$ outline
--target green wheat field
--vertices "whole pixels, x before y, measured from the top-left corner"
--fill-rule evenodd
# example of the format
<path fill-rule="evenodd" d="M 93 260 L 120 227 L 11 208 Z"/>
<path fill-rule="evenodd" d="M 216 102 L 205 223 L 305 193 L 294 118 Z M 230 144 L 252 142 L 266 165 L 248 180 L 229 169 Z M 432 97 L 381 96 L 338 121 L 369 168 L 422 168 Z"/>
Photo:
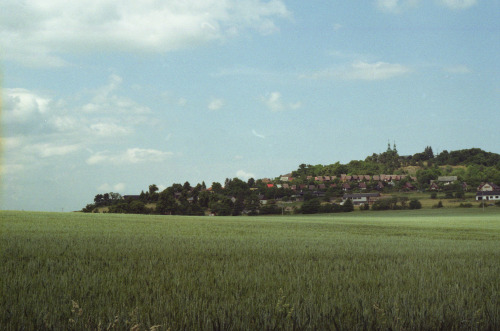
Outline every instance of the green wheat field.
<path fill-rule="evenodd" d="M 500 330 L 500 208 L 490 207 L 484 211 L 478 208 L 354 213 L 307 216 L 243 217 L 190 217 L 68 213 L 0 212 L 0 330 L 333 330 L 381 329 L 404 330 Z"/>

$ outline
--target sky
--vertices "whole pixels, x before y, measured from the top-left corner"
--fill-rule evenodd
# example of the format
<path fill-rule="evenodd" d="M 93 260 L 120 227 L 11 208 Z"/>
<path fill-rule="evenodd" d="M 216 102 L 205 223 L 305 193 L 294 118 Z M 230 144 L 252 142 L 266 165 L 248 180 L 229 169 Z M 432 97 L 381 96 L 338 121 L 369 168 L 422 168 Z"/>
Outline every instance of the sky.
<path fill-rule="evenodd" d="M 225 178 L 273 178 L 297 169 L 300 164 L 346 163 L 386 151 L 388 142 L 395 143 L 400 155 L 412 155 L 431 145 L 435 153 L 476 147 L 500 154 L 500 0 L 368 0 L 364 1 L 270 0 L 81 0 L 1 0 L 0 5 L 1 140 L 0 185 L 0 210 L 78 211 L 101 193 L 138 194 L 155 183 L 161 190 L 176 183 L 224 182 Z"/>

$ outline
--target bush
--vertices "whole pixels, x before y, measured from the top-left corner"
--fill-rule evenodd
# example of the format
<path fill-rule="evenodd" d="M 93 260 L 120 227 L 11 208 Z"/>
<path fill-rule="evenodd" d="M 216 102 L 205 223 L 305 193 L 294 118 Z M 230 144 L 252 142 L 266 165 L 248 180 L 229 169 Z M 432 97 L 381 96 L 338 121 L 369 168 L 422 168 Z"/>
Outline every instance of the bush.
<path fill-rule="evenodd" d="M 431 199 L 436 199 L 437 198 L 437 194 L 438 193 L 435 192 L 431 193 L 431 197 L 430 195 Z"/>
<path fill-rule="evenodd" d="M 391 198 L 383 198 L 385 199 L 380 199 L 374 202 L 372 206 L 372 210 L 377 211 L 382 210 L 386 210 L 393 209 L 393 203 Z"/>
<path fill-rule="evenodd" d="M 320 207 L 320 203 L 319 199 L 312 199 L 304 202 L 301 208 L 301 212 L 304 214 L 314 214 L 319 212 Z"/>
<path fill-rule="evenodd" d="M 445 193 L 445 199 L 452 199 L 453 197 L 453 192 L 449 191 Z"/>
<path fill-rule="evenodd" d="M 364 204 L 360 206 L 360 210 L 369 210 L 370 208 L 369 204 L 367 203 L 365 204 Z"/>
<path fill-rule="evenodd" d="M 439 201 L 438 204 L 432 206 L 432 208 L 443 208 L 443 206 L 442 201 Z"/>
<path fill-rule="evenodd" d="M 282 213 L 282 209 L 276 205 L 274 204 L 265 204 L 267 205 L 263 205 L 260 209 L 260 214 L 264 215 L 269 214 L 269 215 L 276 214 L 280 214 Z"/>
<path fill-rule="evenodd" d="M 342 208 L 344 212 L 350 212 L 354 211 L 354 206 L 351 200 L 352 199 L 347 199 L 344 203 L 342 207 L 344 208 Z"/>
<path fill-rule="evenodd" d="M 83 208 L 82 209 L 81 211 L 85 213 L 89 213 L 93 212 L 96 207 L 94 204 L 87 204 L 87 206 Z"/>
<path fill-rule="evenodd" d="M 474 206 L 470 203 L 460 203 L 459 207 L 462 208 L 470 208 Z"/>
<path fill-rule="evenodd" d="M 412 199 L 409 204 L 409 209 L 421 209 L 422 207 L 422 205 L 420 201 L 416 199 Z"/>

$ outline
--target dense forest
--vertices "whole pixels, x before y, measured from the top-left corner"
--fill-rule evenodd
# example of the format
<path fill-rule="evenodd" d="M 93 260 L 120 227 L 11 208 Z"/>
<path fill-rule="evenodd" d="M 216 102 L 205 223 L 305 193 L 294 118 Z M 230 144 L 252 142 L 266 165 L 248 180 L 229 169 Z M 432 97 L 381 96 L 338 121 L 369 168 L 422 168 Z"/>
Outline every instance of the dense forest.
<path fill-rule="evenodd" d="M 388 193 L 409 190 L 425 191 L 429 189 L 431 182 L 442 176 L 456 176 L 458 181 L 446 187 L 447 190 L 456 190 L 456 196 L 463 196 L 464 186 L 473 190 L 483 182 L 500 183 L 500 155 L 475 148 L 449 152 L 445 150 L 437 155 L 433 153 L 432 147 L 427 146 L 423 152 L 408 156 L 400 156 L 395 145 L 388 144 L 386 152 L 371 155 L 362 160 L 354 160 L 346 164 L 337 163 L 326 165 L 310 165 L 302 164 L 293 172 L 271 179 L 258 179 L 250 178 L 247 182 L 237 178 L 227 178 L 223 184 L 215 182 L 209 187 L 203 182 L 194 186 L 187 182 L 183 184 L 174 184 L 160 192 L 156 184 L 150 185 L 148 189 L 135 196 L 123 196 L 113 192 L 96 195 L 92 203 L 83 208 L 83 212 L 95 212 L 101 210 L 112 213 L 146 213 L 181 215 L 246 215 L 279 214 L 286 212 L 298 213 L 335 212 L 348 212 L 353 210 L 352 202 L 348 200 L 342 203 L 341 197 L 347 192 L 377 192 Z M 377 178 L 382 174 L 389 174 L 398 180 L 382 184 Z M 356 178 L 356 185 L 345 185 L 345 178 Z M 291 206 L 286 208 L 284 203 L 277 204 L 277 201 L 287 203 Z M 328 182 L 325 186 L 324 178 L 328 178 Z M 292 202 L 302 202 L 297 205 Z"/>

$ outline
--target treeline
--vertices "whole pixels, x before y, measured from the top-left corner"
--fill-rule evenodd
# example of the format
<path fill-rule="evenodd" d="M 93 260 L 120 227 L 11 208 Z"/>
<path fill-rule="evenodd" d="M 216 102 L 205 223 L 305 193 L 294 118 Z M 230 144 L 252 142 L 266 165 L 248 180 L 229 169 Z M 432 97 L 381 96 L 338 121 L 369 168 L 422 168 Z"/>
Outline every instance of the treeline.
<path fill-rule="evenodd" d="M 392 181 L 380 187 L 379 182 L 372 179 L 364 181 L 364 189 L 357 182 L 348 189 L 350 193 L 377 191 L 387 193 L 396 192 L 407 189 L 406 183 L 411 182 L 412 189 L 423 191 L 429 189 L 430 184 L 441 176 L 457 176 L 457 181 L 451 185 L 440 187 L 458 197 L 462 196 L 467 189 L 473 190 L 483 182 L 500 183 L 500 155 L 483 151 L 476 148 L 450 152 L 444 151 L 435 156 L 431 147 L 427 146 L 423 152 L 408 156 L 400 156 L 395 145 L 388 144 L 387 150 L 379 154 L 375 153 L 364 160 L 354 160 L 346 164 L 336 163 L 328 165 L 310 165 L 302 164 L 283 181 L 278 177 L 274 179 L 262 179 L 256 180 L 252 178 L 245 182 L 237 178 L 228 179 L 222 184 L 215 181 L 208 189 L 204 182 L 193 187 L 189 182 L 173 185 L 160 192 L 156 184 L 150 185 L 148 191 L 143 191 L 137 196 L 122 196 L 113 192 L 96 195 L 92 204 L 88 204 L 82 211 L 91 212 L 104 209 L 111 213 L 133 213 L 146 214 L 150 213 L 178 215 L 203 215 L 210 213 L 223 216 L 279 214 L 286 212 L 291 213 L 341 212 L 350 211 L 349 203 L 342 206 L 331 201 L 339 202 L 345 190 L 342 186 L 341 175 L 367 175 L 372 176 L 381 174 L 402 175 L 401 180 Z M 326 184 L 317 178 L 323 176 L 332 176 L 331 180 Z M 286 202 L 301 201 L 293 207 Z M 391 203 L 389 209 L 395 209 L 398 204 Z M 399 205 L 403 208 L 408 207 L 403 200 Z M 408 174 L 409 166 L 413 166 L 412 173 Z M 377 205 L 375 208 L 386 209 Z"/>
<path fill-rule="evenodd" d="M 208 189 L 204 182 L 193 187 L 188 181 L 183 184 L 174 184 L 159 193 L 157 185 L 150 185 L 149 190 L 137 196 L 125 196 L 118 199 L 102 199 L 110 194 L 97 194 L 94 200 L 94 204 L 89 204 L 81 211 L 86 212 L 94 212 L 103 207 L 110 213 L 122 213 L 176 215 L 204 215 L 208 213 L 220 216 L 259 215 L 285 214 L 285 208 L 287 213 L 316 213 L 321 212 L 326 213 L 349 212 L 354 210 L 351 201 L 343 205 L 331 203 L 329 199 L 333 196 L 339 197 L 343 194 L 341 189 L 331 189 L 327 192 L 321 192 L 322 199 L 318 198 L 319 192 L 315 191 L 299 192 L 276 185 L 271 185 L 261 180 L 255 181 L 252 177 L 246 182 L 238 178 L 225 179 L 224 187 L 221 183 L 215 182 Z M 304 201 L 303 205 L 294 209 L 278 202 L 291 202 L 297 200 Z"/>
<path fill-rule="evenodd" d="M 437 180 L 439 176 L 457 176 L 459 182 L 465 182 L 470 187 L 477 187 L 483 182 L 489 182 L 500 183 L 500 155 L 475 148 L 449 152 L 445 150 L 435 156 L 431 147 L 427 146 L 423 152 L 408 156 L 400 156 L 395 146 L 388 145 L 387 151 L 369 156 L 364 160 L 353 160 L 346 164 L 335 163 L 328 165 L 311 165 L 301 164 L 298 169 L 290 173 L 297 183 L 308 183 L 312 180 L 307 177 L 328 176 L 338 176 L 342 174 L 355 175 L 367 175 L 390 174 L 401 175 L 408 174 L 408 167 L 414 167 L 418 168 L 416 175 L 418 183 L 418 189 L 424 190 L 429 187 L 431 180 Z"/>

